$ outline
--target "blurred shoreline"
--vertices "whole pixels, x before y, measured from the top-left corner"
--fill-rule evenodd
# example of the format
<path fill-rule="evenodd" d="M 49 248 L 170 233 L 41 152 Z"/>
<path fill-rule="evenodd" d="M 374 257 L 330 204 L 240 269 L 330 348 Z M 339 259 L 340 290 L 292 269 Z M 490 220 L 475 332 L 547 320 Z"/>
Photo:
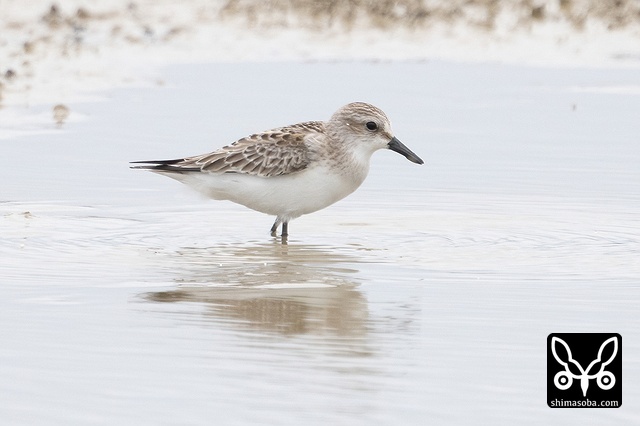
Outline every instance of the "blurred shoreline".
<path fill-rule="evenodd" d="M 216 62 L 314 61 L 358 60 L 373 61 L 424 60 L 481 61 L 548 66 L 589 66 L 640 67 L 640 2 L 636 0 L 601 1 L 595 0 L 521 0 L 506 2 L 487 0 L 312 1 L 252 0 L 190 0 L 177 3 L 166 0 L 113 0 L 109 1 L 67 0 L 58 2 L 30 0 L 28 5 L 19 0 L 4 0 L 0 6 L 0 106 L 25 107 L 91 99 L 89 93 L 125 85 L 161 85 L 158 68 L 168 64 Z"/>

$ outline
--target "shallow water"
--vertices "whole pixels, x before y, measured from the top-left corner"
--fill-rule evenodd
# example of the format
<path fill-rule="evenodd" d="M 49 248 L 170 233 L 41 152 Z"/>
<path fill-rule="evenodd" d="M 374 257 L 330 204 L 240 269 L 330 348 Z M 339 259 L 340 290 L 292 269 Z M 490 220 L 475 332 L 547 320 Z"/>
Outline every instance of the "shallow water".
<path fill-rule="evenodd" d="M 86 119 L 29 137 L 3 139 L 0 144 L 0 416 L 6 424 L 425 424 L 639 423 L 640 409 L 632 402 L 640 398 L 640 329 L 636 320 L 640 297 L 640 121 L 640 77 L 635 69 L 554 69 L 428 62 L 411 64 L 229 64 L 180 66 L 166 69 L 162 88 L 118 90 L 104 94 L 105 102 L 70 105 Z M 369 178 L 356 193 L 326 210 L 292 221 L 288 246 L 267 235 L 273 219 L 228 203 L 205 201 L 167 178 L 128 169 L 127 161 L 207 152 L 251 132 L 305 120 L 326 118 L 339 106 L 357 99 L 381 106 L 391 118 L 397 136 L 427 162 L 420 167 L 389 151 L 375 154 Z M 546 405 L 546 337 L 550 332 L 619 332 L 623 339 L 623 406 L 607 410 L 550 410 Z"/>

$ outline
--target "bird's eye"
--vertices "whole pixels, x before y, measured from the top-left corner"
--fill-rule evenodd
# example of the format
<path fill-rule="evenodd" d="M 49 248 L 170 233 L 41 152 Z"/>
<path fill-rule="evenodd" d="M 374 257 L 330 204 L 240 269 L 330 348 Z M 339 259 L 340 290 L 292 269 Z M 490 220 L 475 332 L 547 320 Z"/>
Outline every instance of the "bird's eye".
<path fill-rule="evenodd" d="M 371 131 L 375 131 L 378 129 L 378 125 L 374 122 L 370 121 L 371 122 L 367 122 L 365 125 L 367 129 L 367 130 Z"/>

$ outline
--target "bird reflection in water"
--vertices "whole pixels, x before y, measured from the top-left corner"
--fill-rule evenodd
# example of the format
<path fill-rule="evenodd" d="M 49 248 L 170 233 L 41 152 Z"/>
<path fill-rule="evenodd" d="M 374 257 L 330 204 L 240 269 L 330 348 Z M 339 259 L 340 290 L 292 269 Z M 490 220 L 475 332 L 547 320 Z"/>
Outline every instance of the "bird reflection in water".
<path fill-rule="evenodd" d="M 205 318 L 218 322 L 231 323 L 235 326 L 256 331 L 289 335 L 308 334 L 330 334 L 336 336 L 361 336 L 365 334 L 368 312 L 366 300 L 357 288 L 359 284 L 354 276 L 358 272 L 357 257 L 350 253 L 342 253 L 333 249 L 306 245 L 285 245 L 271 243 L 251 245 L 247 244 L 236 245 L 228 244 L 207 248 L 182 248 L 173 259 L 179 275 L 174 280 L 180 284 L 178 288 L 157 292 L 145 293 L 144 298 L 149 301 L 164 303 L 181 303 L 192 302 L 206 305 Z"/>

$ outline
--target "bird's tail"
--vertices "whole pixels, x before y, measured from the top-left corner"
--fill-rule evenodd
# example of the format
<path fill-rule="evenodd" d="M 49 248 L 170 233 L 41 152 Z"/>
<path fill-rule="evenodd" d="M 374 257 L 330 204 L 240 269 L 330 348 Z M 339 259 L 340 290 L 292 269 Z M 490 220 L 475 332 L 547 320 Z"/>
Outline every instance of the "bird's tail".
<path fill-rule="evenodd" d="M 184 159 L 175 159 L 171 160 L 153 160 L 139 161 L 129 162 L 135 165 L 129 166 L 133 169 L 139 169 L 155 171 L 162 172 L 179 172 L 177 173 L 200 171 L 200 168 L 195 167 L 191 166 L 186 166 L 179 165 L 186 160 Z"/>

